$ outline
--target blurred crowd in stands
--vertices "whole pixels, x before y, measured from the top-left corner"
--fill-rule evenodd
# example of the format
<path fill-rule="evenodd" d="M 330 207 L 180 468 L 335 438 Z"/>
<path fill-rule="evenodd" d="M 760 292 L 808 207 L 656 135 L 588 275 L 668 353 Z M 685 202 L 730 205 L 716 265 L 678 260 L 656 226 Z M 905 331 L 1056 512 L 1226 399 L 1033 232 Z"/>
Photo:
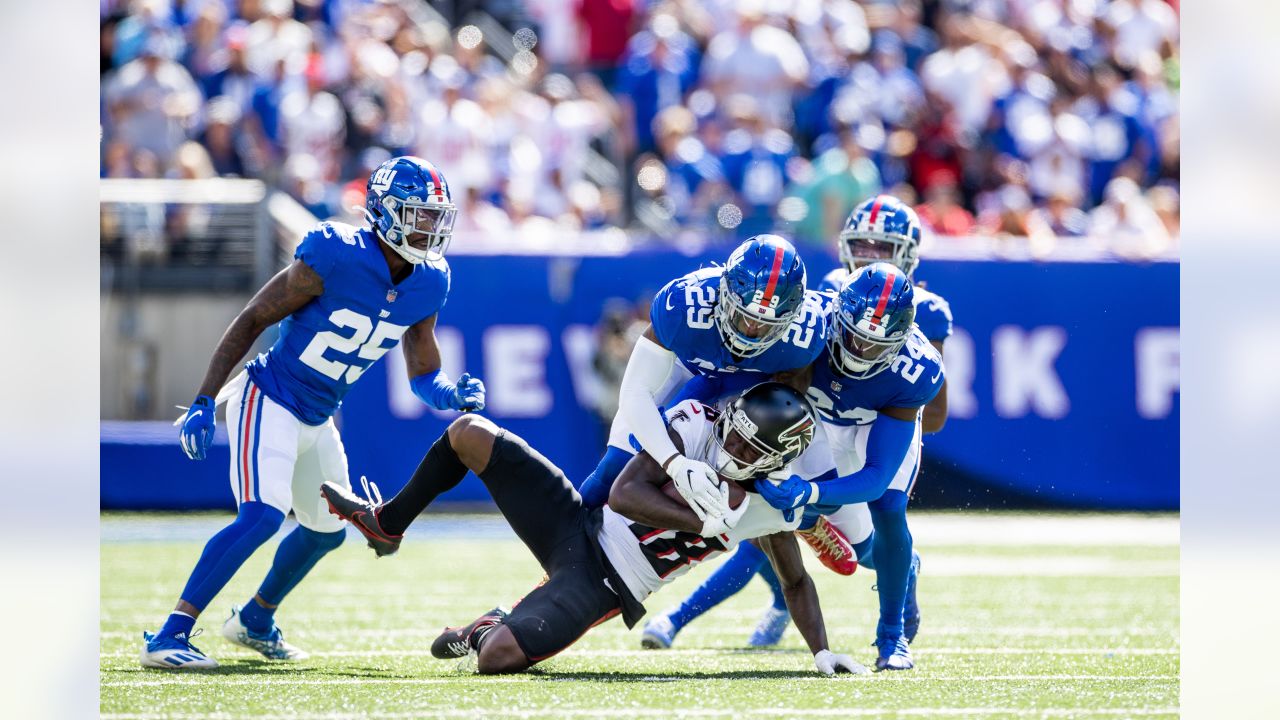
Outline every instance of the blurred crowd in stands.
<path fill-rule="evenodd" d="M 728 239 L 773 230 L 811 246 L 829 244 L 854 203 L 882 190 L 914 203 L 935 234 L 1022 237 L 1033 252 L 1048 251 L 1063 237 L 1088 237 L 1119 256 L 1148 258 L 1176 247 L 1179 217 L 1178 17 L 1177 0 L 564 0 L 424 3 L 419 0 L 101 0 L 102 173 L 104 177 L 255 177 L 286 190 L 317 216 L 359 221 L 366 177 L 384 158 L 406 152 L 428 158 L 445 172 L 460 208 L 458 233 L 552 242 L 566 232 L 621 226 L 663 236 L 684 232 Z"/>

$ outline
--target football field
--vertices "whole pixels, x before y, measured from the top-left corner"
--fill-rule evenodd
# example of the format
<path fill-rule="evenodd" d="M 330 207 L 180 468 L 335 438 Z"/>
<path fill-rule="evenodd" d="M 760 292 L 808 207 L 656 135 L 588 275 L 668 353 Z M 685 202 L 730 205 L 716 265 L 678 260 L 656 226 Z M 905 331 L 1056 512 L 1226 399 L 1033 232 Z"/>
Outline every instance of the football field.
<path fill-rule="evenodd" d="M 685 629 L 669 652 L 641 650 L 638 633 L 615 619 L 593 630 L 571 649 L 521 676 L 477 677 L 459 662 L 432 659 L 428 646 L 444 625 L 465 623 L 497 604 L 509 606 L 541 579 L 541 570 L 498 515 L 427 515 L 419 520 L 397 555 L 379 559 L 355 535 L 322 562 L 286 601 L 276 617 L 288 640 L 313 654 L 299 664 L 274 664 L 223 640 L 218 632 L 230 606 L 250 597 L 269 565 L 275 542 L 264 546 L 211 605 L 197 627 L 206 630 L 194 643 L 223 664 L 211 673 L 182 675 L 138 667 L 142 630 L 154 630 L 167 613 L 208 536 L 229 519 L 228 515 L 109 514 L 102 517 L 101 574 L 101 712 L 106 718 L 310 718 L 511 717 L 528 718 L 903 717 L 938 716 L 982 718 L 1177 717 L 1179 692 L 1179 535 L 1176 515 L 913 513 L 911 526 L 924 562 L 919 591 L 924 620 L 913 648 L 916 670 L 832 679 L 819 676 L 794 625 L 776 650 L 743 649 L 769 594 L 760 580 Z M 873 571 L 842 578 L 827 571 L 803 548 L 820 593 L 832 648 L 871 666 L 876 609 Z M 651 615 L 679 601 L 709 573 L 699 566 L 646 603 Z"/>

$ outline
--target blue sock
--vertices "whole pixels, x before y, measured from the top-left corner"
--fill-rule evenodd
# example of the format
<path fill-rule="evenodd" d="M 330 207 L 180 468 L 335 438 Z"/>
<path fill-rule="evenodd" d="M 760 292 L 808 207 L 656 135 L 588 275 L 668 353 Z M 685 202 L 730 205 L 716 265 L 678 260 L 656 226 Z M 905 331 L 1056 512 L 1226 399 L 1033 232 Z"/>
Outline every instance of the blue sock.
<path fill-rule="evenodd" d="M 284 598 L 306 575 L 323 556 L 338 547 L 345 538 L 345 530 L 323 533 L 312 530 L 299 525 L 282 540 L 275 555 L 272 566 L 256 594 L 273 607 L 264 607 L 253 599 L 246 603 L 241 612 L 241 620 L 248 629 L 256 633 L 268 633 L 272 628 L 275 608 Z"/>
<path fill-rule="evenodd" d="M 236 519 L 212 537 L 206 545 L 179 598 L 203 611 L 214 597 L 248 558 L 279 529 L 285 516 L 278 509 L 257 501 L 241 503 Z"/>
<path fill-rule="evenodd" d="M 874 555 L 873 551 L 875 534 L 874 531 L 864 540 L 852 545 L 858 563 L 863 568 L 875 571 L 876 567 L 874 560 Z"/>
<path fill-rule="evenodd" d="M 891 490 L 869 505 L 876 536 L 872 552 L 877 574 L 877 584 L 880 606 L 880 617 L 877 633 L 878 637 L 901 635 L 903 630 L 903 615 L 912 556 L 912 539 L 907 525 L 906 512 L 908 498 L 904 492 Z"/>
<path fill-rule="evenodd" d="M 669 618 L 678 630 L 699 616 L 738 592 L 745 586 L 767 560 L 763 552 L 748 542 L 740 542 L 737 551 L 716 569 L 677 609 Z"/>
<path fill-rule="evenodd" d="M 610 490 L 616 478 L 633 456 L 633 453 L 615 447 L 609 446 L 597 466 L 581 485 L 579 491 L 585 505 L 591 508 L 603 506 L 607 502 Z"/>
<path fill-rule="evenodd" d="M 760 566 L 760 576 L 769 586 L 773 595 L 773 608 L 786 611 L 787 607 L 780 581 L 774 569 L 766 556 Z"/>
<path fill-rule="evenodd" d="M 194 617 L 174 610 L 168 617 L 156 636 L 164 636 L 173 637 L 179 635 L 183 635 L 189 637 L 196 621 Z"/>

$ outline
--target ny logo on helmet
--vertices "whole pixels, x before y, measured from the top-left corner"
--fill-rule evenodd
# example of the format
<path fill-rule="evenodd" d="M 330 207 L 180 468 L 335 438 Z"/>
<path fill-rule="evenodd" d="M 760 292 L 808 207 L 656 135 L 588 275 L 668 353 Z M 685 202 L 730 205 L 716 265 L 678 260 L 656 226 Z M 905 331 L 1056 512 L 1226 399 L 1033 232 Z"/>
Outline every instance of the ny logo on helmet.
<path fill-rule="evenodd" d="M 393 166 L 385 166 L 379 168 L 375 173 L 371 182 L 373 189 L 380 193 L 385 193 L 390 187 L 394 180 L 396 172 Z"/>

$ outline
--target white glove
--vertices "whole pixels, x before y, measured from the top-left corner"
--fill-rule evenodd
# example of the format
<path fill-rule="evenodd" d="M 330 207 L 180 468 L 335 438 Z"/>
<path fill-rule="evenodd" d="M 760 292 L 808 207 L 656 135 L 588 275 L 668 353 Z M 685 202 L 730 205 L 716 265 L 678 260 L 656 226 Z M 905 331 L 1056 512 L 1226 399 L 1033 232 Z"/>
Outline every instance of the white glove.
<path fill-rule="evenodd" d="M 699 534 L 705 538 L 714 537 L 727 532 L 735 527 L 745 513 L 751 498 L 747 494 L 736 509 L 728 509 L 723 516 L 709 516 L 704 519 L 704 524 Z"/>
<path fill-rule="evenodd" d="M 724 516 L 728 511 L 728 489 L 721 484 L 715 471 L 707 463 L 695 460 L 682 455 L 674 455 L 665 470 L 673 482 L 674 486 L 700 520 L 704 520 L 709 516 Z"/>
<path fill-rule="evenodd" d="M 848 654 L 835 654 L 825 648 L 814 655 L 814 659 L 816 668 L 825 675 L 832 676 L 838 673 L 846 673 L 858 675 L 869 674 L 869 670 L 864 666 L 854 661 Z"/>

